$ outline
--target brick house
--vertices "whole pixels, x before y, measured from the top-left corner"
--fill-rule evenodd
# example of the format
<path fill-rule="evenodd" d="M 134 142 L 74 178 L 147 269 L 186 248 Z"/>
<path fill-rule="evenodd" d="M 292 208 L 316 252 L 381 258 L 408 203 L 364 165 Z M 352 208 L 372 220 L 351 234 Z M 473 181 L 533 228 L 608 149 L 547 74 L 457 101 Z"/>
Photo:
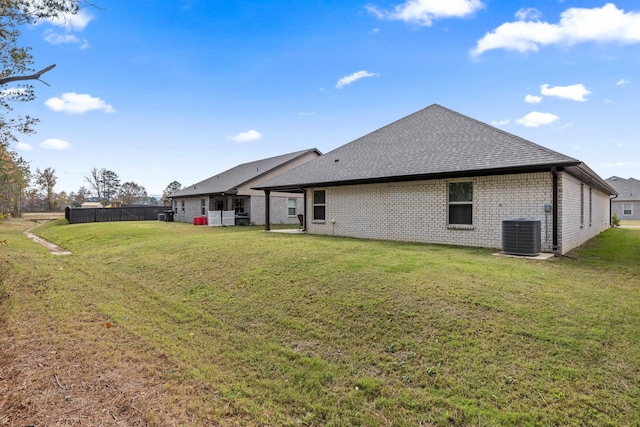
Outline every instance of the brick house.
<path fill-rule="evenodd" d="M 626 179 L 615 176 L 606 179 L 606 182 L 618 192 L 618 196 L 611 201 L 612 209 L 612 214 L 615 213 L 620 220 L 640 220 L 640 180 L 632 178 Z"/>
<path fill-rule="evenodd" d="M 322 154 L 314 148 L 242 164 L 197 183 L 184 188 L 170 195 L 175 221 L 186 222 L 193 222 L 196 217 L 207 217 L 210 212 L 233 211 L 234 224 L 264 224 L 264 215 L 265 197 L 262 191 L 251 190 L 251 187 L 258 185 L 267 180 L 316 158 Z M 273 208 L 271 219 L 272 223 L 298 224 L 297 214 L 302 213 L 303 207 L 302 194 L 281 192 L 271 196 L 270 204 Z"/>
<path fill-rule="evenodd" d="M 617 194 L 614 189 L 582 162 L 438 105 L 434 104 L 334 150 L 312 161 L 256 186 L 268 195 L 283 191 L 302 191 L 305 197 L 305 229 L 307 233 L 387 240 L 502 248 L 502 221 L 518 218 L 540 221 L 540 245 L 543 252 L 565 253 L 610 227 L 610 196 Z M 269 225 L 269 206 L 266 208 L 266 229 Z"/>

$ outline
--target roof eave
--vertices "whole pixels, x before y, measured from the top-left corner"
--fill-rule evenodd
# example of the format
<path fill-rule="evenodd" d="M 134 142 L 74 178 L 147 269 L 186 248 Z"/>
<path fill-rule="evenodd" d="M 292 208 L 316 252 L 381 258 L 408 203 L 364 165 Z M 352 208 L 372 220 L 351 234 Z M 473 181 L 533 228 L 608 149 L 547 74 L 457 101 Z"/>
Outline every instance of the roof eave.
<path fill-rule="evenodd" d="M 358 179 L 301 183 L 263 187 L 260 186 L 251 188 L 257 190 L 266 190 L 284 192 L 300 191 L 305 188 L 316 187 L 325 187 L 383 183 L 443 179 L 466 178 L 480 176 L 502 175 L 528 173 L 543 172 L 549 171 L 554 167 L 560 170 L 580 164 L 579 160 L 555 163 L 531 165 L 509 167 L 459 171 L 452 171 L 422 174 L 403 175 L 387 177 L 375 177 Z"/>
<path fill-rule="evenodd" d="M 585 164 L 581 162 L 567 169 L 567 173 L 568 173 L 585 182 L 605 193 L 611 195 L 618 195 L 618 193 L 615 189 L 599 176 Z"/>

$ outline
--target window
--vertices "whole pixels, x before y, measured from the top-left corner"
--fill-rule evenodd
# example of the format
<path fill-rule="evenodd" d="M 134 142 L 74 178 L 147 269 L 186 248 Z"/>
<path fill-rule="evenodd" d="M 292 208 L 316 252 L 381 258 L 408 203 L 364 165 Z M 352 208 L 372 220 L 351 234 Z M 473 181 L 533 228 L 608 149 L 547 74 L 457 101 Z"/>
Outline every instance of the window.
<path fill-rule="evenodd" d="M 295 216 L 296 214 L 296 199 L 294 198 L 288 198 L 288 216 Z"/>
<path fill-rule="evenodd" d="M 317 220 L 324 221 L 325 219 L 325 208 L 326 210 L 325 201 L 325 190 L 313 190 L 313 220 Z"/>
<path fill-rule="evenodd" d="M 243 198 L 238 198 L 234 199 L 234 206 L 235 214 L 244 214 L 245 212 L 245 199 Z"/>
<path fill-rule="evenodd" d="M 185 212 L 185 201 L 183 200 L 181 200 L 181 213 L 184 214 Z"/>
<path fill-rule="evenodd" d="M 203 197 L 201 200 L 201 214 L 203 217 L 206 213 L 206 201 Z"/>
<path fill-rule="evenodd" d="M 583 227 L 584 225 L 584 185 L 582 182 L 580 185 L 580 226 Z"/>
<path fill-rule="evenodd" d="M 453 225 L 472 225 L 473 211 L 473 182 L 450 182 L 448 186 L 449 191 L 448 196 L 449 205 L 448 206 L 448 224 Z"/>
<path fill-rule="evenodd" d="M 624 203 L 623 206 L 623 215 L 631 215 L 633 214 L 632 209 L 632 203 Z"/>
<path fill-rule="evenodd" d="M 593 201 L 591 191 L 591 187 L 589 187 L 589 226 L 590 228 L 592 223 L 593 225 Z"/>
<path fill-rule="evenodd" d="M 174 200 L 173 203 L 174 212 L 178 213 L 178 204 L 177 200 Z"/>

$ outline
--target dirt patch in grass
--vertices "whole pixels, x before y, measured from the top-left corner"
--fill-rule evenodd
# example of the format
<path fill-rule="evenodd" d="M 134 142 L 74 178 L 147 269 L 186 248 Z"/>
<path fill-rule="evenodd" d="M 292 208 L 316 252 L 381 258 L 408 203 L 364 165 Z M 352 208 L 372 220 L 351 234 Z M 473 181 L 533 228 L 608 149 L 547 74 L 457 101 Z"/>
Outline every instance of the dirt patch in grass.
<path fill-rule="evenodd" d="M 171 412 L 165 398 L 163 382 L 159 376 L 162 371 L 169 372 L 171 367 L 167 359 L 159 358 L 155 364 L 156 372 L 148 372 L 148 363 L 141 363 L 127 351 L 119 356 L 108 351 L 103 353 L 98 352 L 95 343 L 86 341 L 87 336 L 112 341 L 105 334 L 118 335 L 115 327 L 107 328 L 105 323 L 82 325 L 83 336 L 65 336 L 63 341 L 58 337 L 55 325 L 33 324 L 37 317 L 6 325 L 0 339 L 0 412 L 0 424 L 12 426 L 43 425 L 69 426 L 80 425 L 112 425 L 116 426 L 173 425 L 179 417 Z M 131 344 L 120 342 L 130 349 Z"/>

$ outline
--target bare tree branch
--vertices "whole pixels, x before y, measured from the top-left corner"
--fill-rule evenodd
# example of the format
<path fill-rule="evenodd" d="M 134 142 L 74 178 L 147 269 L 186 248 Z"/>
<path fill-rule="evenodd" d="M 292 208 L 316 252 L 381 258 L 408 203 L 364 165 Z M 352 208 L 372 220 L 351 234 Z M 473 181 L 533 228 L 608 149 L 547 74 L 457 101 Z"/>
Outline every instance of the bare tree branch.
<path fill-rule="evenodd" d="M 0 85 L 4 85 L 15 81 L 34 80 L 39 80 L 42 75 L 47 72 L 54 68 L 57 64 L 53 64 L 31 75 L 21 76 L 11 76 L 3 78 L 0 78 Z"/>

